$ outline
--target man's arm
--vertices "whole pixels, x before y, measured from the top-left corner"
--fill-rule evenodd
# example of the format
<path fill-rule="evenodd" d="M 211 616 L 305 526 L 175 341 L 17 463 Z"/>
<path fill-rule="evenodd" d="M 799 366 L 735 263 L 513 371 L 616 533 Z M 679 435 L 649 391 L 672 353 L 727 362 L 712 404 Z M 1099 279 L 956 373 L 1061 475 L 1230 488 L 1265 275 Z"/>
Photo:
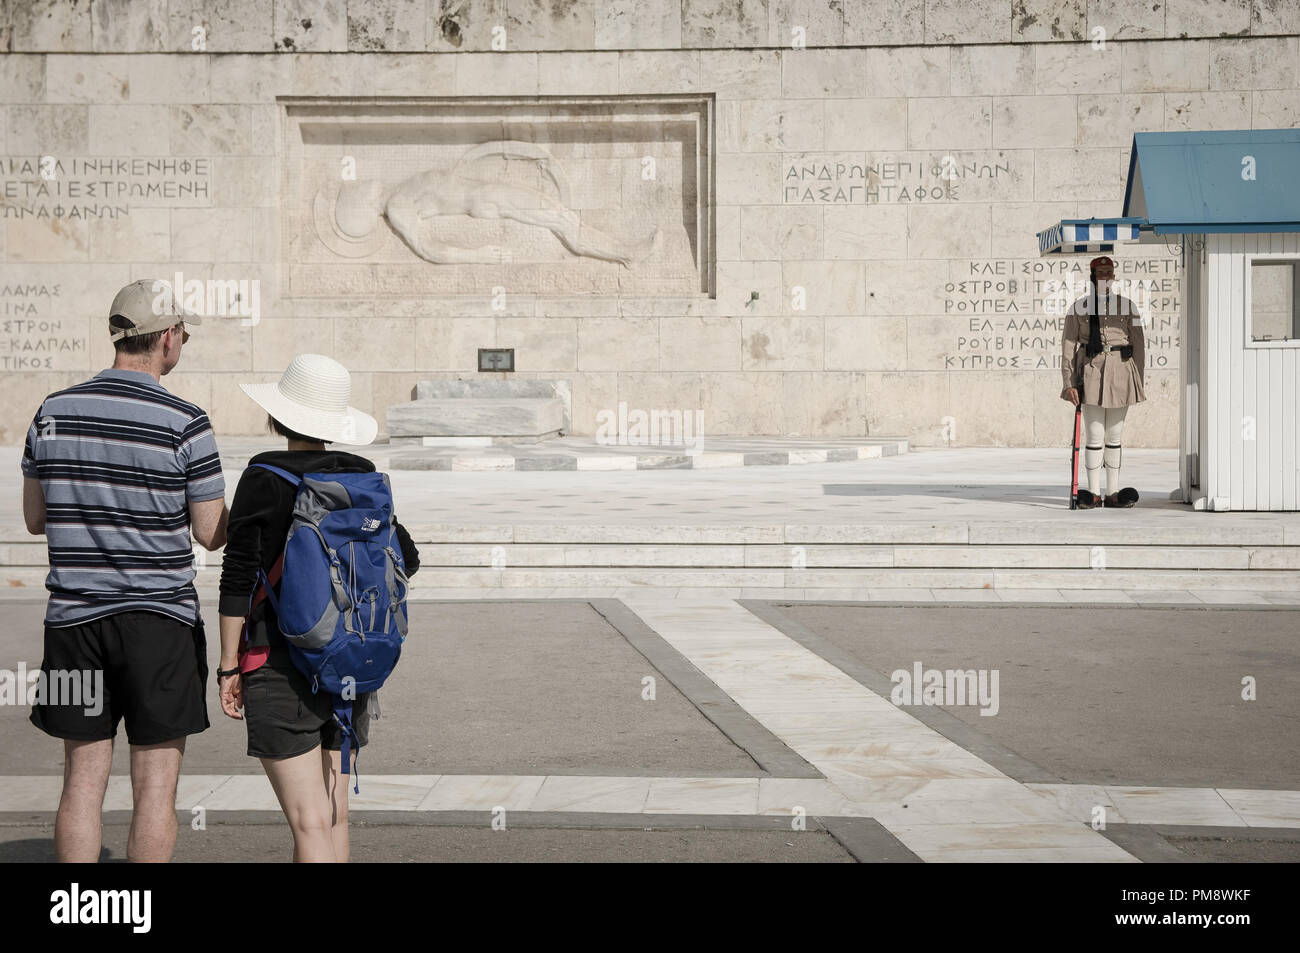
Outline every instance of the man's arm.
<path fill-rule="evenodd" d="M 23 505 L 23 514 L 28 533 L 39 536 L 45 532 L 46 516 L 46 508 L 42 485 L 38 479 L 24 476 Z"/>
<path fill-rule="evenodd" d="M 1145 350 L 1144 317 L 1134 310 L 1130 319 L 1129 340 L 1132 347 L 1132 359 L 1138 371 L 1139 376 L 1145 387 L 1145 373 L 1146 363 Z"/>
<path fill-rule="evenodd" d="M 1075 309 L 1072 307 L 1067 310 L 1064 320 L 1064 326 L 1062 334 L 1062 357 L 1061 368 L 1063 384 L 1061 397 L 1065 399 L 1068 391 L 1076 386 L 1074 379 L 1075 364 L 1079 342 L 1079 322 Z"/>
<path fill-rule="evenodd" d="M 189 502 L 189 509 L 191 525 L 194 537 L 199 544 L 209 551 L 213 551 L 225 545 L 229 512 L 223 497 L 215 499 Z"/>
<path fill-rule="evenodd" d="M 192 420 L 183 433 L 178 455 L 186 476 L 186 492 L 192 532 L 197 542 L 210 552 L 225 545 L 228 514 L 224 498 L 225 486 L 218 450 L 209 420 L 205 414 L 201 413 Z"/>

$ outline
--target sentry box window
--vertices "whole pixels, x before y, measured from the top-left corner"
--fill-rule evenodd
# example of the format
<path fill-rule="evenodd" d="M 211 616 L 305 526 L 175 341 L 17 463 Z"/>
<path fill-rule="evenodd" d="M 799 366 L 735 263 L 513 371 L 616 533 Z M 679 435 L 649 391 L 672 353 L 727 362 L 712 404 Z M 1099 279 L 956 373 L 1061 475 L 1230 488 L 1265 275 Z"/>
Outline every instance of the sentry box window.
<path fill-rule="evenodd" d="M 478 353 L 478 371 L 483 372 L 511 372 L 515 370 L 514 349 L 493 349 L 479 348 Z"/>
<path fill-rule="evenodd" d="M 1300 288 L 1300 259 L 1281 257 L 1248 256 L 1246 311 L 1248 346 L 1293 346 L 1300 342 L 1300 300 L 1296 293 Z"/>

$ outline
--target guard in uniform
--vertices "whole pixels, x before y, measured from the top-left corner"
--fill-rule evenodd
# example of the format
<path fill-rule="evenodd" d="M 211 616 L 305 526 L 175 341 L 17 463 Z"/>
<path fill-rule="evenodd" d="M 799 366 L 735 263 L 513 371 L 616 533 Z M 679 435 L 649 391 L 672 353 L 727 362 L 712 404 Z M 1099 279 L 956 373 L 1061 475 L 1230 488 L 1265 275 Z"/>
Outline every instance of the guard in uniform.
<path fill-rule="evenodd" d="M 1113 292 L 1114 262 L 1103 255 L 1090 261 L 1091 282 L 1088 294 L 1075 302 L 1066 313 L 1062 356 L 1063 400 L 1081 405 L 1086 434 L 1084 459 L 1088 486 L 1077 491 L 1078 508 L 1131 507 L 1138 501 L 1137 491 L 1130 487 L 1120 489 L 1119 479 L 1122 451 L 1122 431 L 1128 407 L 1144 400 L 1145 345 L 1142 320 L 1133 301 Z M 1100 479 L 1103 468 L 1106 476 L 1106 495 L 1101 494 Z"/>

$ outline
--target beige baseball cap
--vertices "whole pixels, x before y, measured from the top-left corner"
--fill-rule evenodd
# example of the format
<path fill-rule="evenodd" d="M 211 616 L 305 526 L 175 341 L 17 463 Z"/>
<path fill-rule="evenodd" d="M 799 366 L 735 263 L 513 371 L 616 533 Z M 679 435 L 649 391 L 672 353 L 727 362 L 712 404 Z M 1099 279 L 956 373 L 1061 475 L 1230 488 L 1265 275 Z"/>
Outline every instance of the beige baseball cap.
<path fill-rule="evenodd" d="M 140 279 L 122 288 L 115 297 L 110 308 L 109 322 L 116 316 L 130 321 L 133 327 L 125 329 L 114 328 L 110 323 L 110 340 L 114 342 L 125 337 L 137 336 L 165 330 L 182 320 L 189 325 L 201 325 L 201 316 L 183 309 L 173 293 L 171 283 L 163 279 Z"/>

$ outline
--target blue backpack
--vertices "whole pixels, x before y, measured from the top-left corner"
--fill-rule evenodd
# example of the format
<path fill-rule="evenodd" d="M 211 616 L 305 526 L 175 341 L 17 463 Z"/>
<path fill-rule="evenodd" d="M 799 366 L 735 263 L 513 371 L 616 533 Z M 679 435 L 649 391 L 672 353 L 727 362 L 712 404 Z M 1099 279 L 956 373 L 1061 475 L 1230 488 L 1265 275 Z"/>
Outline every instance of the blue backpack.
<path fill-rule="evenodd" d="M 313 473 L 299 478 L 278 467 L 256 463 L 297 487 L 292 521 L 283 555 L 270 575 L 280 575 L 280 594 L 274 593 L 275 580 L 259 569 L 259 581 L 278 617 L 280 630 L 289 645 L 291 660 L 312 685 L 313 692 L 322 691 L 334 696 L 333 714 L 342 732 L 341 753 L 342 774 L 351 774 L 350 753 L 356 737 L 352 722 L 352 703 L 358 694 L 380 689 L 398 661 L 408 628 L 406 605 L 408 583 L 397 534 L 388 477 L 382 473 Z"/>

